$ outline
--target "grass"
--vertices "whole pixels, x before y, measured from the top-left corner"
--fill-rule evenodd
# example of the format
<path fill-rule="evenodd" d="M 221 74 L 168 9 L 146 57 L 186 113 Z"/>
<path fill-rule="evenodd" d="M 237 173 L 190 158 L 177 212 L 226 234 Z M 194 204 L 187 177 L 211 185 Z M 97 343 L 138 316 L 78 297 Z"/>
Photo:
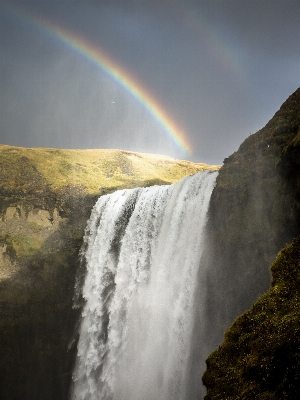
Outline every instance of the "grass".
<path fill-rule="evenodd" d="M 199 171 L 209 169 L 218 169 L 220 166 L 211 166 L 201 163 L 192 163 L 187 161 L 175 160 L 166 156 L 137 153 L 128 152 L 117 150 L 68 150 L 33 148 L 24 148 L 1 145 L 0 150 L 0 175 L 2 179 L 2 186 L 7 189 L 20 188 L 26 191 L 31 187 L 37 189 L 49 184 L 52 191 L 58 191 L 69 185 L 81 186 L 85 192 L 89 194 L 99 193 L 99 189 L 119 188 L 144 186 L 144 182 L 175 183 L 187 175 L 191 175 Z"/>
<path fill-rule="evenodd" d="M 28 257 L 32 256 L 39 250 L 43 243 L 43 239 L 37 236 L 38 235 L 33 236 L 29 235 L 26 236 L 10 234 L 5 236 L 4 242 L 8 247 L 8 252 L 12 251 L 17 258 L 24 257 Z"/>

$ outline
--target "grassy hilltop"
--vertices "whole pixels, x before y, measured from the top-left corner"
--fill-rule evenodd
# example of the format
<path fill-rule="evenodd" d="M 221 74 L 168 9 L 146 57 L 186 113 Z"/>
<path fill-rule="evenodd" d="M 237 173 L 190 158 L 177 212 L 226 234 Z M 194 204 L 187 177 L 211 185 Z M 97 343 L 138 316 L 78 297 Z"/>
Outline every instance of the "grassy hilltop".
<path fill-rule="evenodd" d="M 177 182 L 185 176 L 193 174 L 202 170 L 215 169 L 219 167 L 205 164 L 172 159 L 171 157 L 153 154 L 137 153 L 125 151 L 100 149 L 96 150 L 70 150 L 35 148 L 25 148 L 0 145 L 0 172 L 1 182 L 0 186 L 2 190 L 27 192 L 32 191 L 38 192 L 48 186 L 52 191 L 57 192 L 67 189 L 71 185 L 81 189 L 87 194 L 100 194 L 102 188 L 106 191 L 112 191 L 117 189 L 158 184 L 168 184 Z"/>

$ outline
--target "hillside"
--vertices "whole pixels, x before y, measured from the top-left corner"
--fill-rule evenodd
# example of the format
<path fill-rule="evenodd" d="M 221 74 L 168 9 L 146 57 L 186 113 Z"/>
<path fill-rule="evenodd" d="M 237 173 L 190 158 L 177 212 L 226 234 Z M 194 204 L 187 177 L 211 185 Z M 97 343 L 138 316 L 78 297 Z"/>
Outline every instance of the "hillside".
<path fill-rule="evenodd" d="M 88 150 L 72 150 L 14 147 L 0 144 L 0 166 L 1 190 L 26 192 L 33 191 L 37 192 L 48 187 L 55 192 L 66 190 L 71 185 L 82 190 L 87 194 L 99 194 L 101 190 L 110 191 L 125 188 L 158 184 L 168 184 L 177 182 L 184 177 L 205 169 L 213 169 L 217 167 L 199 163 L 193 163 L 181 160 L 175 160 L 167 156 L 153 154 L 137 153 L 125 151 L 100 149 Z"/>
<path fill-rule="evenodd" d="M 0 398 L 4 400 L 52 400 L 67 399 L 76 347 L 72 339 L 76 340 L 75 330 L 78 311 L 71 308 L 76 273 L 79 269 L 79 251 L 82 241 L 86 222 L 89 217 L 91 209 L 99 195 L 112 192 L 118 189 L 157 184 L 170 184 L 204 169 L 215 169 L 205 164 L 194 164 L 186 161 L 174 160 L 168 157 L 111 150 L 82 150 L 28 149 L 3 145 L 0 148 L 0 307 L 1 311 L 0 326 L 1 347 L 0 352 Z"/>

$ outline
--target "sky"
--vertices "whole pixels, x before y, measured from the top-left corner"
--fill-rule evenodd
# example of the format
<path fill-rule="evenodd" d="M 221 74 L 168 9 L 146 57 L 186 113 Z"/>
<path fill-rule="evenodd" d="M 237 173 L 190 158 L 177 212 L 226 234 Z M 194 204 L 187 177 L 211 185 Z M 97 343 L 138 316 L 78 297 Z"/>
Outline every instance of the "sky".
<path fill-rule="evenodd" d="M 299 87 L 300 69 L 300 2 L 296 0 L 208 0 L 109 0 L 79 1 L 0 1 L 0 143 L 16 146 L 64 148 L 71 149 L 104 148 L 163 154 L 176 158 L 211 164 L 222 164 L 223 160 L 238 149 L 243 140 L 264 126 L 289 96 Z"/>

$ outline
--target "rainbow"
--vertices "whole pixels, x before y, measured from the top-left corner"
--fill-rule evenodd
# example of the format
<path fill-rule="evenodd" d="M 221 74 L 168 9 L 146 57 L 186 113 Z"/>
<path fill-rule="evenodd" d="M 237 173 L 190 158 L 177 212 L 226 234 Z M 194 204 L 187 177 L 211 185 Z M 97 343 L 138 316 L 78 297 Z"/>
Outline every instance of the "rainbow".
<path fill-rule="evenodd" d="M 6 7 L 8 11 L 18 17 L 29 21 L 45 33 L 57 39 L 73 50 L 78 53 L 109 76 L 128 92 L 141 104 L 147 109 L 150 114 L 164 129 L 167 134 L 172 140 L 178 148 L 186 154 L 191 155 L 192 151 L 187 136 L 167 114 L 160 104 L 138 80 L 133 78 L 130 74 L 102 49 L 98 46 L 96 46 L 82 36 L 75 33 L 68 29 L 63 28 L 49 20 L 31 15 L 22 11 Z"/>

